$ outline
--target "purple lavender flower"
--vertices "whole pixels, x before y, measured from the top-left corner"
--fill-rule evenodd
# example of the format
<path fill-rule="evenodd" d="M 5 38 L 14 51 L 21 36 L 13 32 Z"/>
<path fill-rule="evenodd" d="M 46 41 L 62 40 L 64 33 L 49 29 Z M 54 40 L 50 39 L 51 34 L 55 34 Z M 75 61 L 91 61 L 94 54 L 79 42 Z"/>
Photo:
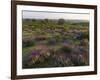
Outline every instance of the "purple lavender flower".
<path fill-rule="evenodd" d="M 40 52 L 36 50 L 34 51 L 32 51 L 32 56 L 39 56 L 40 54 Z"/>

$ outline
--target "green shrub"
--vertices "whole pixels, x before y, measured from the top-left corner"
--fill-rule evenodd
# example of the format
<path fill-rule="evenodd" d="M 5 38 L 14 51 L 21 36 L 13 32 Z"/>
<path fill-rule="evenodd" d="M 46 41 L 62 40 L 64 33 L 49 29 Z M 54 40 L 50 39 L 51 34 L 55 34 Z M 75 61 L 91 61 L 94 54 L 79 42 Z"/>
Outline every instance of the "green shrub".
<path fill-rule="evenodd" d="M 62 38 L 60 34 L 56 34 L 54 37 L 54 38 L 56 41 L 57 42 L 61 41 Z"/>
<path fill-rule="evenodd" d="M 76 60 L 74 63 L 75 66 L 82 66 L 86 65 L 86 64 L 82 58 L 80 60 Z"/>
<path fill-rule="evenodd" d="M 58 22 L 59 25 L 61 25 L 65 23 L 65 20 L 63 19 L 59 19 Z"/>
<path fill-rule="evenodd" d="M 57 43 L 55 39 L 53 38 L 49 38 L 47 41 L 47 45 L 53 45 Z"/>
<path fill-rule="evenodd" d="M 83 39 L 88 39 L 89 41 L 89 33 L 88 32 L 84 32 L 83 34 L 82 32 L 80 38 Z"/>
<path fill-rule="evenodd" d="M 66 53 L 70 53 L 72 49 L 68 46 L 64 46 L 59 49 L 61 51 L 59 52 Z"/>
<path fill-rule="evenodd" d="M 35 45 L 35 41 L 31 39 L 23 39 L 22 44 L 23 47 L 27 47 L 30 46 Z"/>

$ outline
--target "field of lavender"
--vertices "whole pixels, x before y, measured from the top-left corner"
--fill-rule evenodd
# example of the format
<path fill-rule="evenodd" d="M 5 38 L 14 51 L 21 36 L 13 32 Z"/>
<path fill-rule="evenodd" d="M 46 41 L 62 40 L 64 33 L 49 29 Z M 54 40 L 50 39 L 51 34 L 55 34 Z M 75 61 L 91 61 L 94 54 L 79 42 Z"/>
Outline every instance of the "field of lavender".
<path fill-rule="evenodd" d="M 60 67 L 83 66 L 89 65 L 89 22 L 87 21 L 77 21 L 60 19 L 56 20 L 48 19 L 23 19 L 22 26 L 22 67 L 25 68 L 43 68 L 56 67 Z"/>

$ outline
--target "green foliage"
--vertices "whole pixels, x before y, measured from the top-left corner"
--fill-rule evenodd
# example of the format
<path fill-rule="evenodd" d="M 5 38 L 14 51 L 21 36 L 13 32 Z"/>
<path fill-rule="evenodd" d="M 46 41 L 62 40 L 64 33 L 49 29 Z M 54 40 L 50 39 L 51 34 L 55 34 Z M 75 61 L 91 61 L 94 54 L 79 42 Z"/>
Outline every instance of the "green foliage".
<path fill-rule="evenodd" d="M 56 40 L 57 39 L 51 38 L 48 39 L 46 44 L 49 45 L 55 45 L 57 43 Z"/>
<path fill-rule="evenodd" d="M 65 23 L 65 20 L 63 19 L 59 19 L 58 22 L 59 25 L 61 25 Z"/>
<path fill-rule="evenodd" d="M 69 46 L 62 46 L 59 50 L 60 52 L 65 53 L 71 53 L 71 49 L 72 50 Z"/>
<path fill-rule="evenodd" d="M 35 41 L 31 39 L 23 39 L 22 45 L 23 47 L 34 46 L 35 45 Z"/>
<path fill-rule="evenodd" d="M 82 57 L 77 61 L 77 60 L 72 63 L 76 66 L 82 66 L 86 65 L 86 64 Z M 77 55 L 77 57 L 78 57 L 78 56 Z"/>
<path fill-rule="evenodd" d="M 87 32 L 83 33 L 82 31 L 80 38 L 83 39 L 88 39 L 89 41 L 89 33 Z"/>

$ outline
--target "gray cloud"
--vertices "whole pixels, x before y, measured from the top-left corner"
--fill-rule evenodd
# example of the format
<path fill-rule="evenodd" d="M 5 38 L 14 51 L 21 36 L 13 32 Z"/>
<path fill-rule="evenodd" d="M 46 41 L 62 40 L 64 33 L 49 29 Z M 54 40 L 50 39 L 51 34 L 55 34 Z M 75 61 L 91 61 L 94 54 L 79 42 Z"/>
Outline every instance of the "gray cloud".
<path fill-rule="evenodd" d="M 69 13 L 65 12 L 67 13 L 63 12 L 62 13 L 60 12 L 47 12 L 43 11 L 45 12 L 41 11 L 22 11 L 22 15 L 24 19 L 26 18 L 31 19 L 35 18 L 36 19 L 47 19 L 45 18 L 52 19 L 57 19 L 61 18 L 66 19 L 79 20 L 89 20 L 89 14 L 87 13 L 83 14 L 85 13 L 77 13 L 67 12 Z"/>

